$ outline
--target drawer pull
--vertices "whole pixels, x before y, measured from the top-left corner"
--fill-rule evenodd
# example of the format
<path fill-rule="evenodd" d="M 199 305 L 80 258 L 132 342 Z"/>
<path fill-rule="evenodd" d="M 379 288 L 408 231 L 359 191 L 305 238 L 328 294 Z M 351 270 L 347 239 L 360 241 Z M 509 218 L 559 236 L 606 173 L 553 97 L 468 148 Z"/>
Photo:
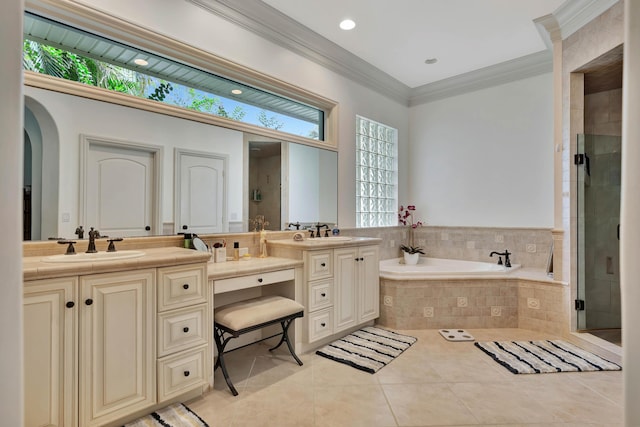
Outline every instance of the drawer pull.
<path fill-rule="evenodd" d="M 76 304 L 72 301 L 69 301 L 65 304 L 67 308 L 73 308 L 75 305 Z"/>
<path fill-rule="evenodd" d="M 326 297 L 326 293 L 321 293 L 321 297 Z"/>
<path fill-rule="evenodd" d="M 85 302 L 86 305 L 89 306 L 93 304 L 93 300 L 90 298 L 88 299 L 86 299 Z"/>
<path fill-rule="evenodd" d="M 188 333 L 189 331 L 189 327 L 184 327 L 183 330 L 184 333 Z"/>
<path fill-rule="evenodd" d="M 326 325 L 327 324 L 323 322 L 322 324 L 321 322 L 321 327 L 325 327 Z"/>
<path fill-rule="evenodd" d="M 259 278 L 257 279 L 258 283 L 262 283 L 263 281 L 263 279 L 261 278 Z"/>
<path fill-rule="evenodd" d="M 326 263 L 321 263 L 321 267 L 325 267 L 326 265 Z"/>
<path fill-rule="evenodd" d="M 184 373 L 183 373 L 185 377 L 188 377 L 190 375 L 190 371 L 184 371 Z"/>
<path fill-rule="evenodd" d="M 185 283 L 184 285 L 183 283 L 183 289 L 187 290 L 188 288 L 189 290 L 189 284 Z"/>

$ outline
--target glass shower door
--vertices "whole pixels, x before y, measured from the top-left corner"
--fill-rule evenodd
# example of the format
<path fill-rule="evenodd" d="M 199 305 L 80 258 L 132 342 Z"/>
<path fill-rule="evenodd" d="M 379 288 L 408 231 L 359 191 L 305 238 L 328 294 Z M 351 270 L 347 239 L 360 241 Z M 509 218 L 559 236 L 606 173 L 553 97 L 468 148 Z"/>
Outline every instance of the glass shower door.
<path fill-rule="evenodd" d="M 577 153 L 575 159 L 577 167 L 577 215 L 578 293 L 576 302 L 578 330 L 617 329 L 621 327 L 619 262 L 619 231 L 621 164 L 621 136 L 579 135 Z"/>

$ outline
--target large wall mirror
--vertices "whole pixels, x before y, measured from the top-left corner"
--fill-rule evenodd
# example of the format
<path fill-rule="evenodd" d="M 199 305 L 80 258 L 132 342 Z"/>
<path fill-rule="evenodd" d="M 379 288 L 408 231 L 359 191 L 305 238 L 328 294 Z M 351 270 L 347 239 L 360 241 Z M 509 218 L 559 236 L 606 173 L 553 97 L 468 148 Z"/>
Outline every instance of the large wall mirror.
<path fill-rule="evenodd" d="M 311 224 L 317 222 L 332 224 L 337 221 L 337 152 L 263 136 L 258 133 L 249 133 L 39 88 L 25 86 L 25 111 L 24 240 L 45 240 L 51 238 L 75 238 L 78 226 L 82 225 L 85 230 L 108 220 L 113 223 L 118 211 L 128 207 L 115 205 L 94 215 L 90 223 L 84 224 L 82 202 L 91 197 L 80 197 L 86 172 L 83 168 L 101 168 L 99 162 L 92 166 L 84 163 L 81 147 L 83 140 L 111 141 L 143 148 L 148 147 L 159 154 L 153 165 L 160 178 L 153 180 L 152 189 L 160 200 L 153 204 L 152 221 L 133 231 L 119 231 L 119 235 L 173 235 L 186 224 L 176 224 L 176 152 L 205 153 L 224 159 L 224 228 L 215 232 L 241 232 L 253 230 L 251 219 L 262 214 L 269 222 L 268 230 L 286 229 L 290 223 Z M 205 217 L 213 202 L 207 199 L 206 206 L 197 205 L 199 198 L 191 194 L 190 206 Z M 118 201 L 123 199 L 106 191 L 102 199 Z M 123 185 L 114 185 L 103 186 L 113 192 L 123 191 Z M 184 197 L 189 196 L 189 190 L 183 190 Z"/>

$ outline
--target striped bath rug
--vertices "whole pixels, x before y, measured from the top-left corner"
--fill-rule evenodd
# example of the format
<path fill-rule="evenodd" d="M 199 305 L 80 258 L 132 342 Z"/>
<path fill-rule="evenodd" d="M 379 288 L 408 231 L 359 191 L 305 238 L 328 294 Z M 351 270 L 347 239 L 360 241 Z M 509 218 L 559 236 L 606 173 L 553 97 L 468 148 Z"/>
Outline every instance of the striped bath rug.
<path fill-rule="evenodd" d="M 316 351 L 318 355 L 353 367 L 373 374 L 386 365 L 417 341 L 417 338 L 374 327 L 365 327 L 327 345 Z"/>
<path fill-rule="evenodd" d="M 208 427 L 208 424 L 186 406 L 180 403 L 176 403 L 156 411 L 125 425 L 124 427 Z"/>
<path fill-rule="evenodd" d="M 562 340 L 543 340 L 539 341 L 519 341 L 489 342 L 475 343 L 475 345 L 499 363 L 515 374 L 570 372 L 611 371 L 621 370 L 620 366 Z"/>

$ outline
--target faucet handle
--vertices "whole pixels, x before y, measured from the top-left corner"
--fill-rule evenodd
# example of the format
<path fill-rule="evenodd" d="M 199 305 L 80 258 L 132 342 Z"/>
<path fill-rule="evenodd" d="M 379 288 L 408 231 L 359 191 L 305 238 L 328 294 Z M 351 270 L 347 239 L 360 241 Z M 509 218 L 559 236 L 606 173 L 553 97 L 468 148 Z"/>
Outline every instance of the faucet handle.
<path fill-rule="evenodd" d="M 116 238 L 108 239 L 109 244 L 108 247 L 107 252 L 115 252 L 118 250 L 116 250 L 114 242 L 119 242 L 123 240 L 122 236 L 118 238 Z"/>
<path fill-rule="evenodd" d="M 58 244 L 68 244 L 67 251 L 66 249 L 65 255 L 74 255 L 76 254 L 74 246 L 73 245 L 77 242 L 75 241 L 62 239 L 57 241 Z"/>
<path fill-rule="evenodd" d="M 311 239 L 312 238 L 314 238 L 314 231 L 313 229 L 309 229 Z"/>

